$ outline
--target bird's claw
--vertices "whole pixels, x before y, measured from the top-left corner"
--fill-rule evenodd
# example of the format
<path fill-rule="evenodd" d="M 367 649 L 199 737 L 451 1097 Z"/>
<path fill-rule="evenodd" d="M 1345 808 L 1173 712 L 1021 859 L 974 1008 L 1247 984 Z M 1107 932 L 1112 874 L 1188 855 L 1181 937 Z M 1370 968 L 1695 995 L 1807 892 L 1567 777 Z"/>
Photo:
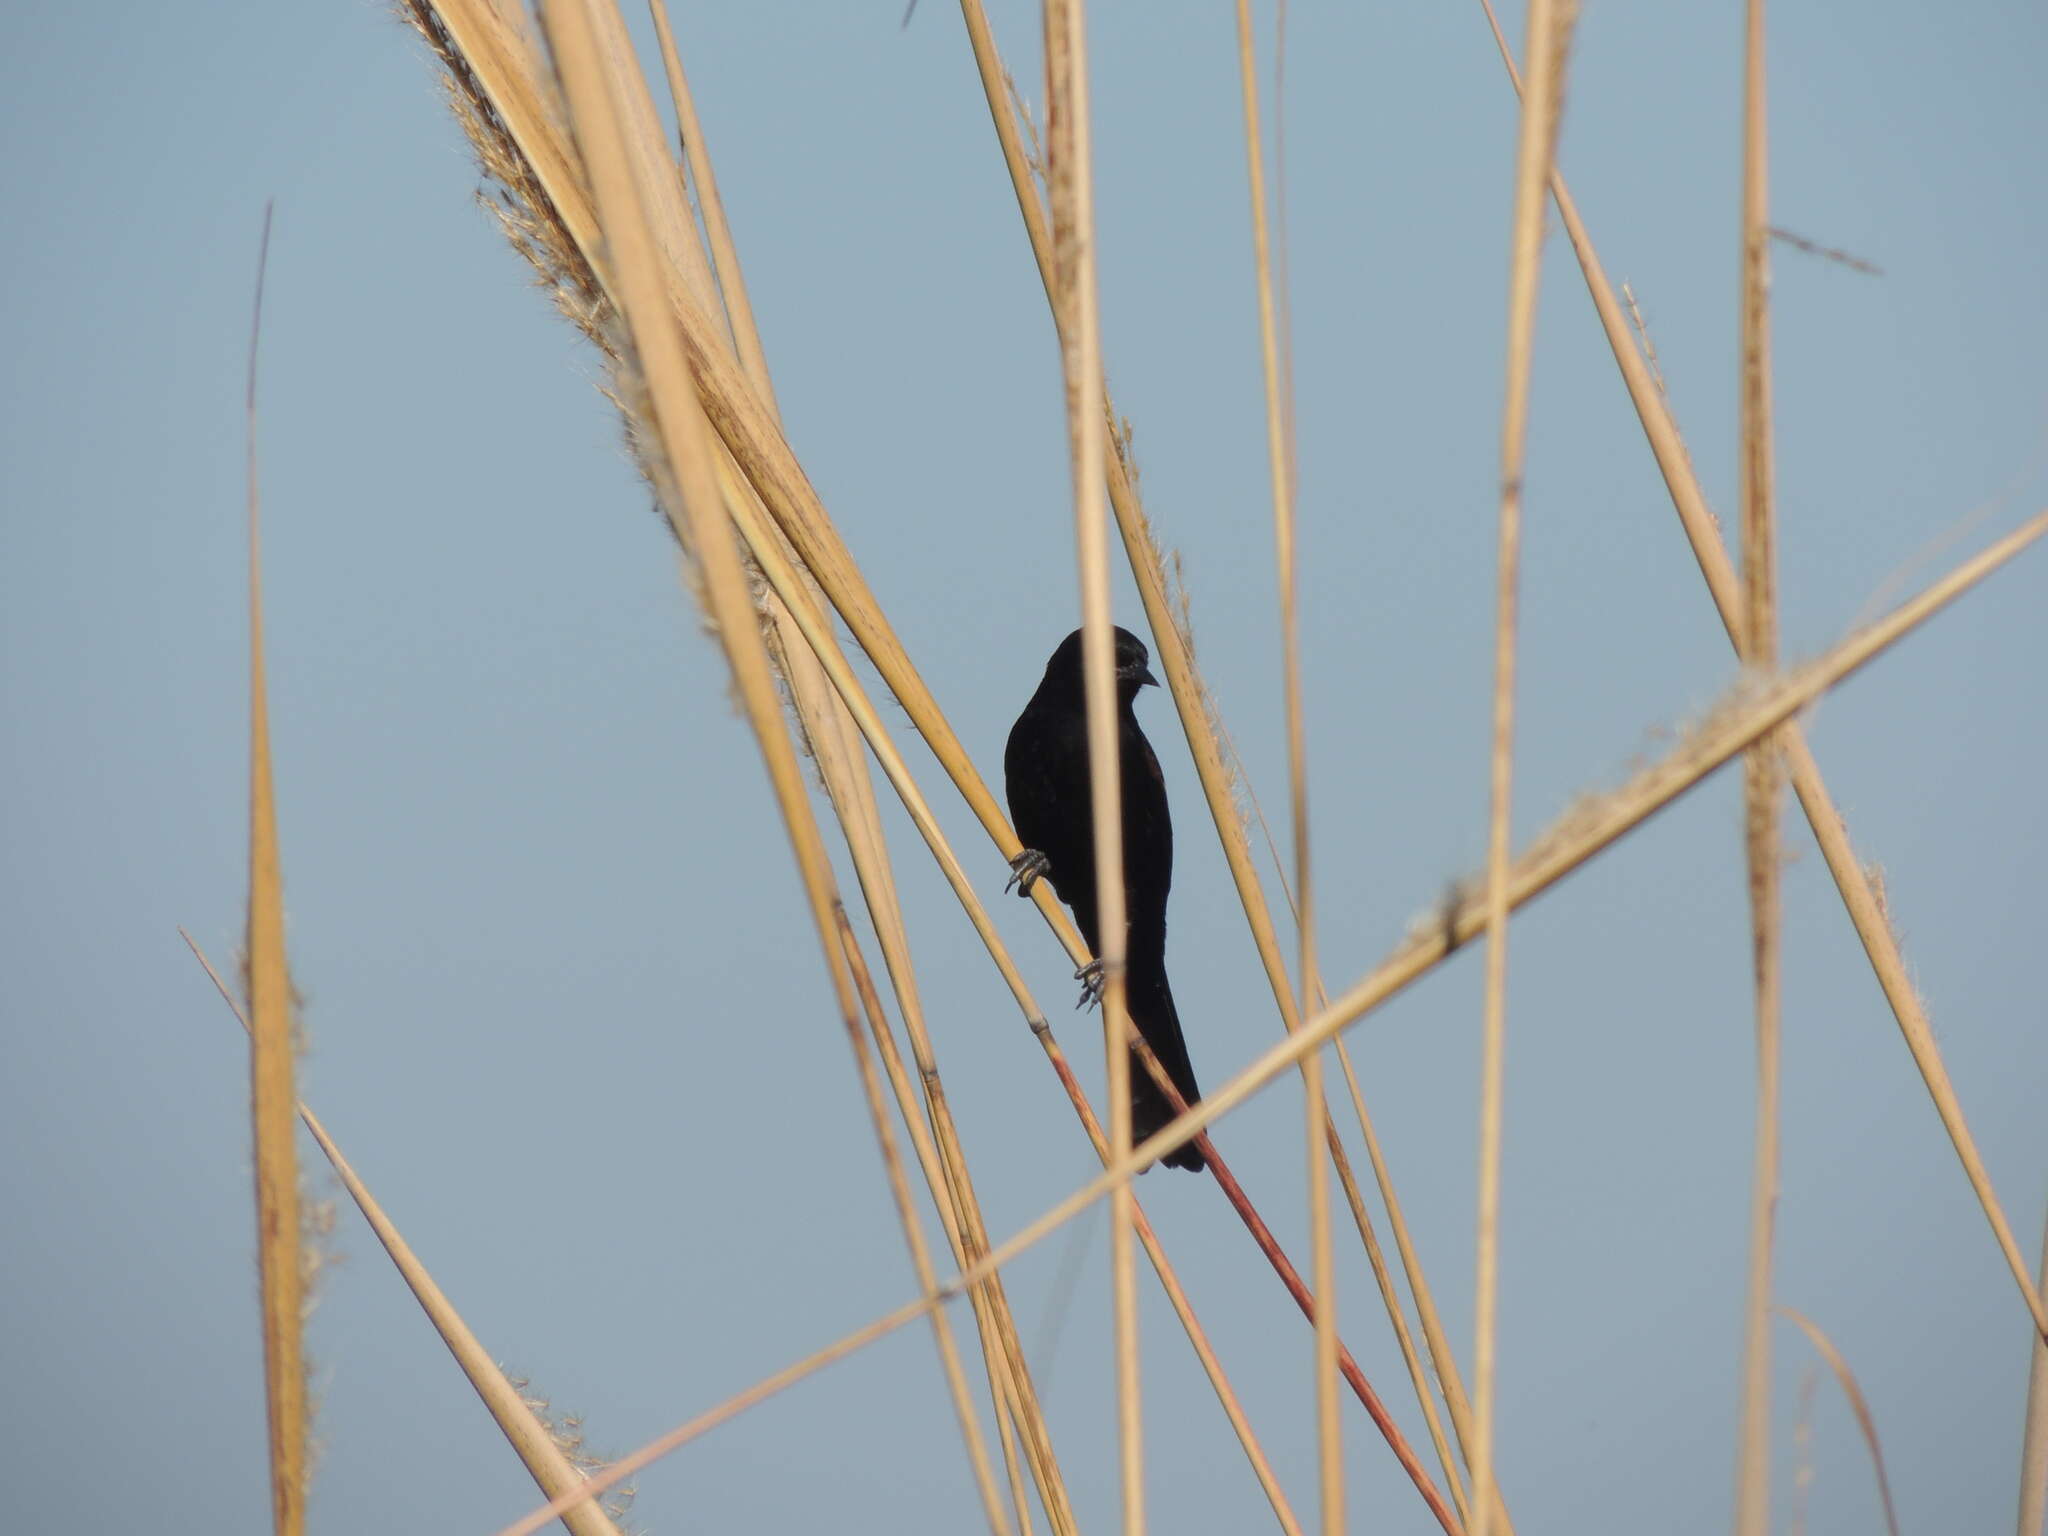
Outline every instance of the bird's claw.
<path fill-rule="evenodd" d="M 1035 882 L 1049 874 L 1050 861 L 1047 855 L 1036 849 L 1025 848 L 1008 863 L 1012 873 L 1004 888 L 1006 894 L 1013 886 L 1020 897 L 1029 898 Z"/>
<path fill-rule="evenodd" d="M 1099 1005 L 1105 985 L 1103 963 L 1097 958 L 1074 972 L 1075 979 L 1082 983 L 1081 995 L 1075 1006 L 1077 1010 Z"/>

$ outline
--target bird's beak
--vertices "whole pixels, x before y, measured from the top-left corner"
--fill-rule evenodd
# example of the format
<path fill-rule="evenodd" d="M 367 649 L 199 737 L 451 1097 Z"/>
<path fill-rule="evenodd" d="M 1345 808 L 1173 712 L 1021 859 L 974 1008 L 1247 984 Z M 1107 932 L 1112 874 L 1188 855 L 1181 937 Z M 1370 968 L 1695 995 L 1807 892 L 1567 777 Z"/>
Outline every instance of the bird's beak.
<path fill-rule="evenodd" d="M 1158 679 L 1154 676 L 1148 667 L 1141 666 L 1137 671 L 1137 680 L 1140 686 L 1160 686 Z"/>

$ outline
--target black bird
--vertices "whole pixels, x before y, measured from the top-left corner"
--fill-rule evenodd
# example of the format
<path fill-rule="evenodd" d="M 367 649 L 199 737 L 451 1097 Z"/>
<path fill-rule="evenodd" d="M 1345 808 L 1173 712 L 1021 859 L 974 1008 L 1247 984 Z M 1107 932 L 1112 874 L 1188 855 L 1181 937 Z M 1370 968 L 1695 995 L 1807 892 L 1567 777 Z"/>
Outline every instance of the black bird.
<path fill-rule="evenodd" d="M 1071 911 L 1092 952 L 1101 954 L 1081 632 L 1076 629 L 1054 651 L 1038 688 L 1011 731 L 1005 753 L 1006 790 L 1013 821 L 1024 850 L 1012 864 L 1020 894 L 1027 897 L 1036 878 L 1047 877 Z M 1166 909 L 1172 874 L 1172 830 L 1164 780 L 1156 757 L 1134 716 L 1133 701 L 1142 686 L 1157 685 L 1144 642 L 1120 627 L 1114 629 L 1127 942 L 1127 1003 L 1131 1018 L 1188 1104 L 1200 1097 L 1165 970 Z M 1131 1086 L 1134 1142 L 1142 1140 L 1172 1120 L 1175 1111 L 1133 1052 Z M 1167 1165 L 1200 1172 L 1206 1161 L 1191 1142 L 1165 1155 Z"/>

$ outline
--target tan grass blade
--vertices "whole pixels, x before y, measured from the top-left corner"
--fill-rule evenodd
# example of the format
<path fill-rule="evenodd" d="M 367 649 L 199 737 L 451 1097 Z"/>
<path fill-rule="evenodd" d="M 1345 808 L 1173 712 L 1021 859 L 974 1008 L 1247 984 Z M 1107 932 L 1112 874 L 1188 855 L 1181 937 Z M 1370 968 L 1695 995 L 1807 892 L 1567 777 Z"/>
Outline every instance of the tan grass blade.
<path fill-rule="evenodd" d="M 1280 353 L 1249 0 L 1236 0 L 1236 27 L 1261 343 L 1267 441 L 1279 587 L 1285 706 L 1301 986 L 1316 973 L 1303 714 L 1301 691 L 1295 507 L 1284 413 Z M 1344 1528 L 1344 1483 L 1337 1383 L 1336 1277 L 1331 1236 L 1326 1154 L 1344 1157 L 1331 1126 L 1327 1137 L 1322 1054 L 1314 1051 L 1303 1059 L 1308 1202 L 1315 1295 L 1314 1399 L 1316 1408 L 1323 1530 L 1326 1536 L 1337 1536 Z M 1366 1232 L 1364 1207 L 1349 1184 L 1362 1237 Z"/>
<path fill-rule="evenodd" d="M 296 1536 L 303 1530 L 308 1476 L 307 1447 L 308 1416 L 302 1334 L 304 1307 L 301 1217 L 293 1113 L 296 1102 L 294 1002 L 285 949 L 281 869 L 269 739 L 261 593 L 261 551 L 256 439 L 257 363 L 271 214 L 266 205 L 249 350 L 246 406 L 250 653 L 250 839 L 246 961 L 251 1033 L 251 1088 L 258 1254 L 274 1530 L 281 1536 Z"/>
<path fill-rule="evenodd" d="M 549 0 L 542 10 L 548 38 L 605 236 L 607 278 L 629 334 L 661 467 L 673 478 L 658 487 L 680 543 L 695 554 L 709 604 L 755 734 L 802 874 L 844 1028 L 858 1042 L 860 1025 L 850 978 L 833 917 L 837 902 L 830 866 L 804 791 L 796 755 L 782 727 L 769 661 L 758 631 L 738 551 L 732 542 L 714 466 L 717 455 L 672 318 L 664 246 L 649 213 L 665 184 L 667 166 L 627 131 L 626 77 L 639 81 L 607 47 L 607 28 L 598 13 L 617 23 L 616 11 L 581 0 Z M 1007 1531 L 1007 1521 L 948 1332 L 942 1325 L 935 1334 L 991 1529 Z M 887 1162 L 890 1150 L 885 1118 L 877 1123 Z M 914 1261 L 922 1254 L 921 1235 L 910 1239 Z M 906 1229 L 915 1230 L 915 1213 L 905 1208 Z"/>
<path fill-rule="evenodd" d="M 1765 1536 L 1769 1520 L 1770 1296 L 1779 1164 L 1782 897 L 1780 875 L 1781 762 L 1775 736 L 1766 736 L 1746 753 L 1744 767 L 1745 843 L 1751 909 L 1756 1053 L 1755 1119 L 1735 1519 L 1737 1536 Z M 1763 0 L 1748 0 L 1746 11 L 1741 248 L 1740 354 L 1741 509 L 1745 634 L 1739 650 L 1746 665 L 1761 671 L 1776 668 L 1778 655 L 1772 437 L 1766 110 Z"/>
<path fill-rule="evenodd" d="M 920 1318 L 1008 1262 L 1174 1148 L 1191 1140 L 1336 1034 L 1401 991 L 1487 928 L 1484 900 L 1465 899 L 1451 912 L 1437 913 L 1383 964 L 1181 1116 L 930 1295 L 905 1304 L 761 1381 L 617 1462 L 576 1497 L 589 1497 L 819 1370 Z M 2048 531 L 2048 512 L 2043 512 L 1881 619 L 1842 642 L 1818 660 L 1728 702 L 1669 753 L 1618 789 L 1571 810 L 1518 859 L 1508 886 L 1511 910 L 1540 895 L 1939 611 Z M 527 1536 L 568 1505 L 558 1501 L 504 1529 L 498 1536 Z"/>
<path fill-rule="evenodd" d="M 576 1487 L 585 1476 L 570 1461 L 518 1389 L 485 1350 L 309 1107 L 300 1101 L 296 1113 L 312 1135 L 423 1310 L 544 1496 L 552 1497 Z M 573 1536 L 621 1536 L 616 1526 L 597 1503 L 582 1503 L 567 1511 L 562 1520 Z M 179 933 L 246 1031 L 250 1022 L 216 970 L 187 932 Z"/>
<path fill-rule="evenodd" d="M 2048 1348 L 2038 1336 L 2031 1340 L 2031 1359 L 2021 1451 L 2021 1470 L 2019 1492 L 2018 1536 L 2044 1536 L 2048 1531 Z M 2044 1224 L 2037 1292 L 2048 1297 L 2048 1221 Z"/>
<path fill-rule="evenodd" d="M 1889 1536 L 1899 1536 L 1899 1527 L 1874 1418 L 1855 1378 L 1846 1361 L 1825 1333 L 1807 1317 L 1791 1308 L 1776 1304 L 1771 1309 L 1798 1326 L 1831 1370 L 1849 1403 L 1872 1459 Z"/>
<path fill-rule="evenodd" d="M 2048 1338 L 2048 1306 L 2032 1285 L 2026 1263 L 1989 1178 L 1880 899 L 1872 886 L 1797 722 L 1789 722 L 1778 736 L 1795 792 L 1909 1050 L 2039 1332 Z M 1551 190 L 1606 336 L 1700 569 L 1730 638 L 1740 651 L 1746 627 L 1738 578 L 1660 389 L 1629 337 L 1628 325 L 1562 175 L 1553 171 Z M 1516 66 L 1488 0 L 1481 0 L 1512 86 L 1521 88 Z"/>
<path fill-rule="evenodd" d="M 1071 465 L 1076 549 L 1083 624 L 1083 660 L 1097 902 L 1100 922 L 1101 1010 L 1105 1041 L 1111 1149 L 1117 1158 L 1127 1157 L 1132 1138 L 1126 984 L 1127 934 L 1122 849 L 1116 684 L 1103 482 L 1105 453 L 1098 403 L 1102 373 L 1095 261 L 1094 195 L 1084 6 L 1081 0 L 1046 0 L 1043 15 L 1048 108 L 1047 163 L 1055 247 L 1055 305 L 1061 312 L 1060 335 Z M 1124 1536 L 1141 1536 L 1145 1528 L 1141 1391 L 1131 1190 L 1126 1183 L 1111 1193 L 1110 1261 L 1117 1390 L 1117 1436 Z"/>
<path fill-rule="evenodd" d="M 1477 1536 L 1492 1536 L 1495 1498 L 1496 1326 L 1510 857 L 1510 826 L 1522 491 L 1537 292 L 1540 277 L 1545 188 L 1552 168 L 1574 0 L 1530 0 L 1527 23 L 1531 86 L 1522 101 L 1512 226 L 1506 381 L 1502 426 L 1488 851 L 1485 885 L 1487 928 L 1477 1218 L 1474 1351 L 1475 1397 L 1472 1498 Z"/>

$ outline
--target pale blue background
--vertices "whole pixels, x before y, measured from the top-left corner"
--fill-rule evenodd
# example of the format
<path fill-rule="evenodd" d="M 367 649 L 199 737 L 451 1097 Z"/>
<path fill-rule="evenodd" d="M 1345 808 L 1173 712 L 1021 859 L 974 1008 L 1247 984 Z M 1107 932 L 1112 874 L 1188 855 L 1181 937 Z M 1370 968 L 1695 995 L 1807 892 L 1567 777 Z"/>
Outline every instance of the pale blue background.
<path fill-rule="evenodd" d="M 476 179 L 422 50 L 378 5 L 19 8 L 0 65 L 9 261 L 2 324 L 6 1072 L 0 1075 L 0 1462 L 10 1529 L 254 1531 L 266 1517 L 242 1040 L 173 929 L 232 963 L 242 921 L 246 775 L 240 390 L 256 232 L 276 197 L 262 420 L 274 723 L 294 961 L 312 1041 L 304 1090 L 489 1347 L 623 1451 L 911 1295 L 913 1284 L 757 758 L 579 345 L 469 198 Z M 1333 985 L 1361 974 L 1483 849 L 1496 434 L 1513 106 L 1477 7 L 1294 4 L 1287 83 L 1309 719 L 1324 961 Z M 985 771 L 1075 607 L 1055 350 L 954 10 L 877 3 L 680 6 L 678 17 L 796 447 L 920 666 Z M 1730 1505 L 1752 1066 L 1737 780 L 1726 773 L 1532 909 L 1514 930 L 1502 1323 L 1502 1478 L 1522 1532 L 1719 1531 Z M 1881 264 L 1877 279 L 1780 249 L 1776 295 L 1785 639 L 1794 654 L 1824 649 L 1903 571 L 1912 587 L 2044 502 L 2044 24 L 2032 5 L 1776 7 L 1772 56 L 1776 221 Z M 2028 1338 L 2018 1299 L 1798 818 L 1787 821 L 1786 1135 L 1778 1297 L 1828 1328 L 1869 1393 L 1908 1531 L 2009 1530 Z M 1285 817 L 1272 564 L 1229 9 L 1097 5 L 1094 38 L 1107 352 L 1162 537 L 1184 553 L 1205 667 L 1277 827 Z M 1883 864 L 1898 926 L 1985 1155 L 2031 1255 L 2048 1193 L 2040 884 L 2048 554 L 2036 550 L 1818 709 L 1811 737 L 1863 854 Z M 1550 245 L 1528 486 L 1517 829 L 1523 836 L 1715 697 L 1734 667 L 1561 241 Z M 1594 5 L 1581 26 L 1561 155 L 1610 271 L 1639 293 L 1710 496 L 1732 521 L 1739 6 Z M 652 1530 L 974 1529 L 979 1519 L 926 1334 L 911 1329 L 762 1408 L 644 1477 L 639 1517 Z M 323 1449 L 313 1530 L 485 1532 L 531 1505 L 531 1487 L 350 1208 L 313 1327 Z M 1014 1230 L 1093 1166 L 1061 1095 L 928 860 L 907 840 L 897 856 L 942 1062 L 993 1228 Z M 1355 1031 L 1356 1051 L 1447 1319 L 1467 1337 L 1479 981 L 1475 950 Z M 1305 1520 L 1315 1516 L 1308 1333 L 1208 1185 L 1157 1172 L 1140 1187 Z M 1169 707 L 1145 702 L 1183 830 L 1171 953 L 1198 1068 L 1218 1084 L 1278 1031 Z M 1262 1501 L 1159 1295 L 1145 1281 L 1148 1459 L 1155 1530 L 1258 1530 Z M 1048 1324 L 1066 1238 L 1018 1263 L 1011 1292 L 1048 1369 L 1053 1431 L 1087 1529 L 1115 1521 L 1104 1244 L 1097 1233 L 1064 1331 Z M 1779 1529 L 1810 1455 L 1809 1532 L 1870 1531 L 1878 1519 L 1867 1459 L 1832 1380 L 1814 1392 L 1810 1454 L 1794 1437 L 1810 1350 L 1779 1327 L 1773 1440 Z M 1304 1261 L 1298 1089 L 1283 1084 L 1225 1123 L 1221 1140 Z M 1429 1522 L 1355 1406 L 1345 1410 L 1354 1526 L 1420 1532 Z M 1345 1332 L 1420 1446 L 1420 1428 L 1360 1256 L 1344 1248 Z M 1032 915 L 1005 903 L 1001 920 L 1044 998 L 1064 1000 L 1066 967 Z M 942 817 L 994 897 L 1001 864 L 912 741 Z M 995 21 L 1034 99 L 1036 15 L 1010 2 Z M 1061 1017 L 1067 1047 L 1092 1070 L 1089 1024 Z M 1924 555 L 1980 507 L 1964 545 Z"/>

